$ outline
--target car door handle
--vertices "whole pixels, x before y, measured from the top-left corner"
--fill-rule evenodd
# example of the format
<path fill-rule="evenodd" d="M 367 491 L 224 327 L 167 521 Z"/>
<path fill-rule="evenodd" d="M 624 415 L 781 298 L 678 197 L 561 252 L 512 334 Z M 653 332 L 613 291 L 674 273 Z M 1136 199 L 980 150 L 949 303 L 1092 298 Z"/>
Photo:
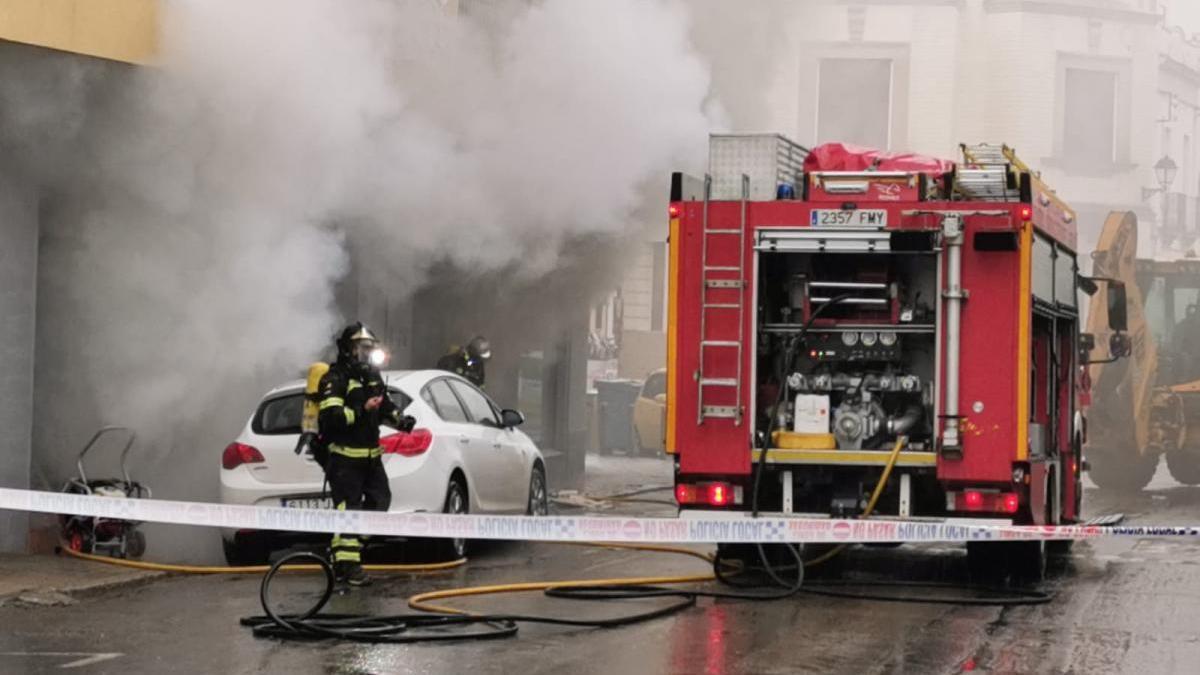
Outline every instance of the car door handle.
<path fill-rule="evenodd" d="M 492 447 L 497 450 L 499 450 L 503 448 L 502 444 L 498 443 L 494 443 Z"/>
<path fill-rule="evenodd" d="M 470 440 L 471 439 L 467 436 L 460 436 L 459 441 L 460 444 L 465 444 L 463 445 L 469 444 Z"/>

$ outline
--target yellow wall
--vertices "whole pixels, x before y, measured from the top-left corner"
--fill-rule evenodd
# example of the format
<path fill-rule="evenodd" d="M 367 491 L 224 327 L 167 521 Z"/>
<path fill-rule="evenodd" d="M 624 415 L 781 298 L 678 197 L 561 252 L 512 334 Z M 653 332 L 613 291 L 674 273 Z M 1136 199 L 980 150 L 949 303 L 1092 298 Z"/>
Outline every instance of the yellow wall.
<path fill-rule="evenodd" d="M 158 40 L 158 0 L 0 0 L 0 39 L 126 62 L 144 64 L 153 60 Z"/>

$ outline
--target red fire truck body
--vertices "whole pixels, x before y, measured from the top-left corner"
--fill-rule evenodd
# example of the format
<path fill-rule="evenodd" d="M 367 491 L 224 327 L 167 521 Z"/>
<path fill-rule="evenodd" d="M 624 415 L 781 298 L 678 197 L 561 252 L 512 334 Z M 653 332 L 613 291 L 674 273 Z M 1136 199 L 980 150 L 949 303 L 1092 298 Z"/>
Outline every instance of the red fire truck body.
<path fill-rule="evenodd" d="M 828 148 L 815 149 L 805 167 L 779 160 L 767 171 L 759 154 L 794 155 L 806 152 L 780 136 L 714 136 L 707 178 L 673 175 L 670 211 L 667 450 L 676 460 L 676 495 L 684 518 L 698 510 L 743 518 L 752 510 L 775 514 L 859 516 L 901 436 L 906 439 L 874 514 L 884 517 L 980 520 L 1037 524 L 1078 521 L 1081 502 L 1080 338 L 1075 214 L 1004 146 L 963 147 L 963 162 L 873 160 L 874 170 L 828 171 L 810 161 L 816 155 L 828 166 Z M 756 505 L 752 475 L 765 454 Z"/>

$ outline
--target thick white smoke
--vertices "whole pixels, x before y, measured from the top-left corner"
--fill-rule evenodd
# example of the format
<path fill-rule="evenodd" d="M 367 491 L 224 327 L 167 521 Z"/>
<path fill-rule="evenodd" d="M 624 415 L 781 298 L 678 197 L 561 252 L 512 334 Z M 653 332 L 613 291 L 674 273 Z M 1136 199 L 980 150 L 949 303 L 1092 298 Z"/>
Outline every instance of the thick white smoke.
<path fill-rule="evenodd" d="M 140 471 L 164 497 L 215 497 L 215 456 L 235 433 L 264 387 L 290 376 L 323 352 L 340 318 L 334 306 L 336 285 L 350 272 L 348 250 L 370 250 L 371 276 L 398 297 L 416 292 L 433 264 L 447 262 L 474 271 L 514 270 L 530 279 L 559 267 L 561 247 L 577 237 L 624 233 L 650 182 L 661 183 L 670 169 L 701 166 L 710 126 L 708 69 L 689 44 L 689 16 L 676 2 L 635 0 L 512 2 L 506 19 L 483 26 L 466 11 L 457 17 L 430 0 L 169 0 L 164 7 L 161 61 L 152 67 L 97 66 L 72 59 L 48 65 L 54 84 L 7 82 L 1 88 L 8 104 L 0 140 L 19 153 L 29 180 L 45 185 L 39 364 L 39 474 L 60 479 L 73 444 L 100 422 L 133 425 L 146 441 Z"/>
<path fill-rule="evenodd" d="M 602 3 L 555 1 L 526 6 L 507 25 L 487 34 L 467 17 L 449 16 L 438 3 L 372 0 L 350 4 L 328 0 L 179 0 L 166 4 L 160 66 L 139 74 L 135 105 L 98 146 L 104 200 L 88 205 L 84 266 L 76 271 L 97 381 L 126 393 L 100 398 L 106 416 L 140 426 L 161 426 L 171 412 L 229 392 L 247 373 L 293 371 L 322 350 L 333 328 L 332 287 L 346 272 L 344 237 L 368 239 L 385 257 L 396 294 L 416 291 L 428 261 L 447 258 L 470 269 L 493 269 L 519 262 L 530 275 L 553 269 L 562 241 L 582 233 L 620 232 L 640 200 L 639 186 L 701 153 L 710 122 L 703 109 L 709 86 L 706 66 L 689 50 L 686 14 L 675 4 L 616 0 Z"/>

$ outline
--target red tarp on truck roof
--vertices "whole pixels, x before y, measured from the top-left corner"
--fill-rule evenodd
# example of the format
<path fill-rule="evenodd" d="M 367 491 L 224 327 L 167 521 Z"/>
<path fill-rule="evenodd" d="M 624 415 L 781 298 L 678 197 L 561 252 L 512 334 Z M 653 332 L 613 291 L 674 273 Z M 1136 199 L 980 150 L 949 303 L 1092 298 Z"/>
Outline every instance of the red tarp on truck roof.
<path fill-rule="evenodd" d="M 839 143 L 827 143 L 811 149 L 804 162 L 804 168 L 806 172 L 821 171 L 915 171 L 940 176 L 954 169 L 955 165 L 952 161 L 908 153 L 889 153 L 865 147 Z"/>

